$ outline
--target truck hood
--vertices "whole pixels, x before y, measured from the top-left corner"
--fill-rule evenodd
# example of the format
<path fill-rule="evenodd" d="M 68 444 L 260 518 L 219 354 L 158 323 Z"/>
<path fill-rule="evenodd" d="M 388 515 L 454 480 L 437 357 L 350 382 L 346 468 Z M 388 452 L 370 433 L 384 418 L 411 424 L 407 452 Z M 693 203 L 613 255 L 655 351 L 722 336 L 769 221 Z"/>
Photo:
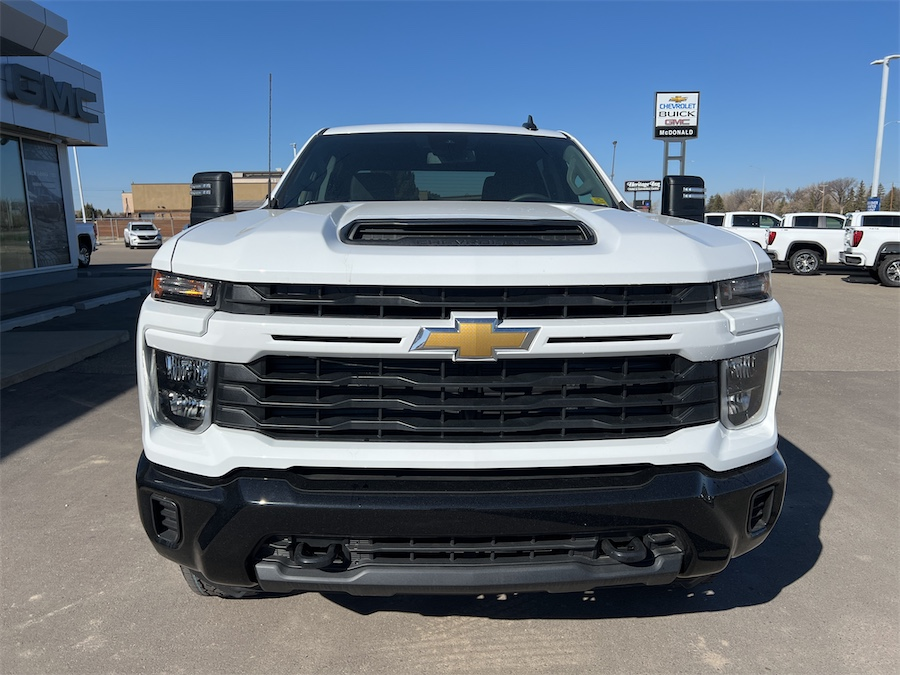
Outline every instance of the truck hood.
<path fill-rule="evenodd" d="M 588 285 L 678 283 L 700 283 L 754 274 L 772 268 L 761 247 L 725 230 L 690 221 L 601 207 L 564 204 L 431 201 L 427 202 L 371 202 L 340 204 L 314 204 L 290 210 L 260 209 L 217 218 L 192 227 L 167 241 L 153 259 L 153 268 L 189 276 L 237 282 L 350 284 L 359 285 Z M 526 246 L 520 245 L 436 245 L 422 246 L 346 243 L 339 235 L 349 225 L 358 220 L 427 222 L 434 219 L 527 221 L 544 220 L 581 222 L 594 232 L 597 242 L 587 245 Z"/>

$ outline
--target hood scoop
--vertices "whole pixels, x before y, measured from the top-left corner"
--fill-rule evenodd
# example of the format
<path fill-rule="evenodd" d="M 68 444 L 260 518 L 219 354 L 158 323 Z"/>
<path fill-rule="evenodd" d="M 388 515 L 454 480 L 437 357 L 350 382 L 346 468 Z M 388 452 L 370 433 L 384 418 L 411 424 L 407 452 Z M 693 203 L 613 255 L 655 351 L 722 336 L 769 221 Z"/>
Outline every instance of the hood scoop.
<path fill-rule="evenodd" d="M 361 245 L 466 247 L 489 246 L 555 246 L 590 245 L 596 242 L 593 230 L 580 221 L 542 219 L 536 220 L 469 219 L 394 219 L 380 220 L 369 219 L 353 221 L 341 231 L 341 239 L 344 243 Z"/>

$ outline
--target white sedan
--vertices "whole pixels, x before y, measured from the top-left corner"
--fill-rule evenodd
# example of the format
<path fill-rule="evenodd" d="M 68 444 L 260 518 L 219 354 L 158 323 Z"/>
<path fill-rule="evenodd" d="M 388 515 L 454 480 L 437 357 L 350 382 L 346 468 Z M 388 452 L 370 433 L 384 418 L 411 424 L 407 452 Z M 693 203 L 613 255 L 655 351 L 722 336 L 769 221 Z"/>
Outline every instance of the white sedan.
<path fill-rule="evenodd" d="M 129 222 L 123 233 L 124 243 L 127 248 L 148 247 L 152 247 L 159 248 L 162 243 L 162 237 L 158 228 L 151 222 Z"/>

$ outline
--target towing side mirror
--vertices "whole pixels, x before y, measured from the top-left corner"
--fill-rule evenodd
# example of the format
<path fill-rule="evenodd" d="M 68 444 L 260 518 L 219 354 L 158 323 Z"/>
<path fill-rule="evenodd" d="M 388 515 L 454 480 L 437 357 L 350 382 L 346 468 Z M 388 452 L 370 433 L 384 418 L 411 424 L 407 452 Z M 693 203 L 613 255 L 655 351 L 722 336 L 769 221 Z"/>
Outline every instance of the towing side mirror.
<path fill-rule="evenodd" d="M 233 178 L 230 172 L 203 172 L 194 174 L 191 185 L 191 201 L 190 226 L 223 215 L 234 213 L 233 184 Z"/>
<path fill-rule="evenodd" d="M 700 177 L 692 176 L 673 175 L 664 177 L 662 188 L 662 195 L 661 214 L 702 222 L 704 221 L 706 200 L 704 180 Z"/>

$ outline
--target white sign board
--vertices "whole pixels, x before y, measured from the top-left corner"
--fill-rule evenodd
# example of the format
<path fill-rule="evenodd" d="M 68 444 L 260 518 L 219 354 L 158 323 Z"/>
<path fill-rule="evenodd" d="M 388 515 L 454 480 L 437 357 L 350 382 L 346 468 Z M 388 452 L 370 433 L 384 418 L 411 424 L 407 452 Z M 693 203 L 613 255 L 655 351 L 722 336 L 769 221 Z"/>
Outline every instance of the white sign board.
<path fill-rule="evenodd" d="M 658 180 L 633 180 L 631 181 L 625 181 L 625 191 L 637 192 L 640 191 L 658 191 L 662 189 L 662 181 Z"/>
<path fill-rule="evenodd" d="M 683 140 L 696 138 L 698 134 L 699 104 L 699 92 L 656 92 L 654 138 L 666 140 Z"/>

